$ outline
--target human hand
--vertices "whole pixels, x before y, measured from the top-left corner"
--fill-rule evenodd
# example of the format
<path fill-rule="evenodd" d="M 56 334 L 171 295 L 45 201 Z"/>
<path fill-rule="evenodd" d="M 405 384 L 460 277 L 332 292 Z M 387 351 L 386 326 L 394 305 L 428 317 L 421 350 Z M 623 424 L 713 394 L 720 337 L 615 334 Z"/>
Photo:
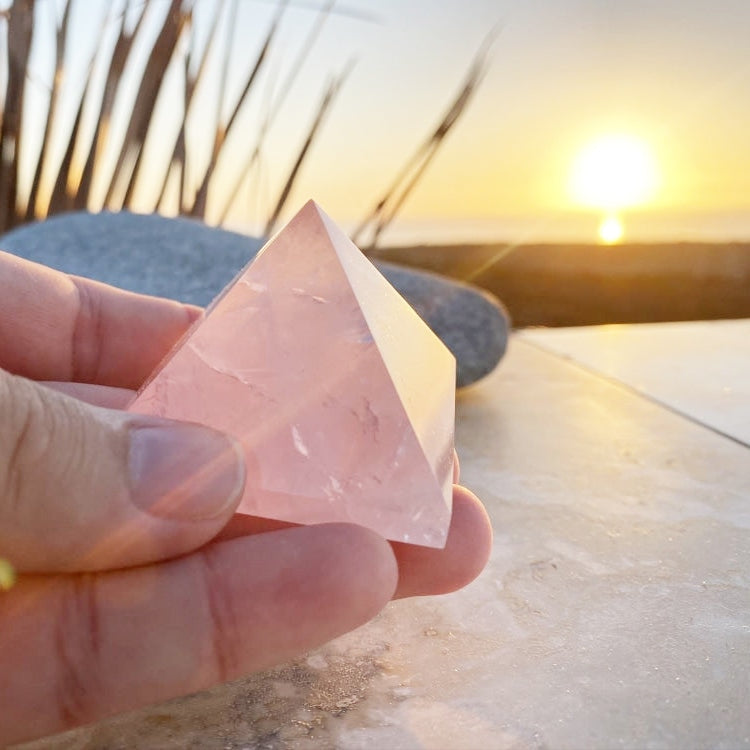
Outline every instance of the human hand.
<path fill-rule="evenodd" d="M 245 475 L 239 452 L 227 450 L 229 439 L 209 429 L 118 412 L 200 311 L 177 303 L 135 295 L 64 275 L 0 252 L 0 512 L 0 556 L 8 559 L 19 573 L 17 584 L 0 596 L 0 745 L 49 734 L 114 713 L 202 689 L 284 661 L 368 621 L 393 597 L 447 592 L 463 586 L 478 574 L 490 554 L 490 526 L 479 501 L 464 488 L 454 487 L 454 508 L 448 542 L 443 551 L 388 543 L 371 531 L 347 523 L 302 527 L 233 515 Z M 210 481 L 200 472 L 211 463 Z"/>

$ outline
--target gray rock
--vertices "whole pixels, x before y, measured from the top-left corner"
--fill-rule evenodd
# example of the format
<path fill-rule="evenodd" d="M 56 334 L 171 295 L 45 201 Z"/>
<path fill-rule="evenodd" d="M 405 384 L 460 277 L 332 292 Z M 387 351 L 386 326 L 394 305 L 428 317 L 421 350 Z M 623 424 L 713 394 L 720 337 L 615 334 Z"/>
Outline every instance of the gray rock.
<path fill-rule="evenodd" d="M 205 226 L 197 221 L 123 212 L 98 214 L 76 213 L 62 215 L 16 229 L 0 239 L 0 247 L 17 255 L 69 273 L 88 277 L 132 291 L 172 298 L 202 306 L 207 305 L 262 246 L 263 240 Z M 456 356 L 458 364 L 457 386 L 468 385 L 491 372 L 505 352 L 509 325 L 506 312 L 495 298 L 475 287 L 455 282 L 435 274 L 386 263 L 377 263 L 380 270 Z"/>
<path fill-rule="evenodd" d="M 498 300 L 488 292 L 471 285 L 452 280 L 438 274 L 383 262 L 376 262 L 377 267 L 453 353 L 457 361 L 457 388 L 468 386 L 490 373 L 505 353 L 509 329 L 509 317 Z"/>

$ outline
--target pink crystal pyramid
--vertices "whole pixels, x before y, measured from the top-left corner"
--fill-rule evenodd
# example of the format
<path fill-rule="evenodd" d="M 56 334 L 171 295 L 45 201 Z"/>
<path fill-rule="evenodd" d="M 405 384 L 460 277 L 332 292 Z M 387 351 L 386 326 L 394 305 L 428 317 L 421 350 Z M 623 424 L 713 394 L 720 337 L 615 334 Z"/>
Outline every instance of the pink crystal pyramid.
<path fill-rule="evenodd" d="M 366 526 L 393 540 L 434 547 L 444 547 L 451 513 L 453 456 L 455 360 L 444 345 L 339 228 L 311 200 L 220 295 L 141 389 L 129 410 L 211 425 L 236 437 L 245 448 L 248 479 L 238 512 L 304 524 L 347 520 Z"/>

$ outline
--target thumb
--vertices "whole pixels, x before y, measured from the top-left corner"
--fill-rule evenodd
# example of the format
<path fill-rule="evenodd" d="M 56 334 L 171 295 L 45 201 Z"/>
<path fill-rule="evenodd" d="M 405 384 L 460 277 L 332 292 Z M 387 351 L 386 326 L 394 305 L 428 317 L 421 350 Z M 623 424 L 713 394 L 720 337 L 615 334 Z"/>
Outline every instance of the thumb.
<path fill-rule="evenodd" d="M 206 427 L 94 407 L 0 370 L 0 554 L 22 572 L 84 571 L 133 566 L 183 554 L 203 545 L 221 530 L 231 516 L 241 496 L 245 473 L 241 450 L 233 440 Z"/>

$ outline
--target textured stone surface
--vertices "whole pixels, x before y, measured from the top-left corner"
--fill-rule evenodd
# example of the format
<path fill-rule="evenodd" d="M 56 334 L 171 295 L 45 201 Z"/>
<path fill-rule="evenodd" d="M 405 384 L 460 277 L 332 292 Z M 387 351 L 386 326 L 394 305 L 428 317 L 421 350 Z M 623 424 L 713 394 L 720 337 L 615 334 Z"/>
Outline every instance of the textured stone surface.
<path fill-rule="evenodd" d="M 179 347 L 139 393 L 130 410 L 209 425 L 237 437 L 245 450 L 248 478 L 239 513 L 299 523 L 356 522 L 389 539 L 434 547 L 444 546 L 451 515 L 453 460 L 455 361 L 450 352 L 348 238 L 313 202 L 309 202 L 217 299 Z"/>
<path fill-rule="evenodd" d="M 0 248 L 67 272 L 92 278 L 130 290 L 178 299 L 203 306 L 207 305 L 261 247 L 261 240 L 206 226 L 188 219 L 170 219 L 154 215 L 137 215 L 125 212 L 97 214 L 75 213 L 58 216 L 39 223 L 19 228 L 0 238 Z M 459 386 L 468 385 L 491 372 L 505 352 L 509 325 L 506 314 L 496 299 L 472 286 L 456 283 L 434 274 L 415 271 L 391 264 L 378 263 L 380 270 L 452 351 L 457 360 L 457 382 Z"/>
<path fill-rule="evenodd" d="M 462 461 L 462 479 L 485 501 L 495 529 L 495 545 L 489 566 L 476 582 L 454 595 L 393 602 L 377 620 L 297 661 L 209 692 L 181 699 L 29 746 L 27 750 L 155 749 L 392 750 L 554 750 L 746 748 L 750 740 L 750 505 L 750 453 L 748 449 L 633 392 L 522 341 L 512 340 L 507 362 L 486 381 L 458 396 L 457 445 Z"/>

